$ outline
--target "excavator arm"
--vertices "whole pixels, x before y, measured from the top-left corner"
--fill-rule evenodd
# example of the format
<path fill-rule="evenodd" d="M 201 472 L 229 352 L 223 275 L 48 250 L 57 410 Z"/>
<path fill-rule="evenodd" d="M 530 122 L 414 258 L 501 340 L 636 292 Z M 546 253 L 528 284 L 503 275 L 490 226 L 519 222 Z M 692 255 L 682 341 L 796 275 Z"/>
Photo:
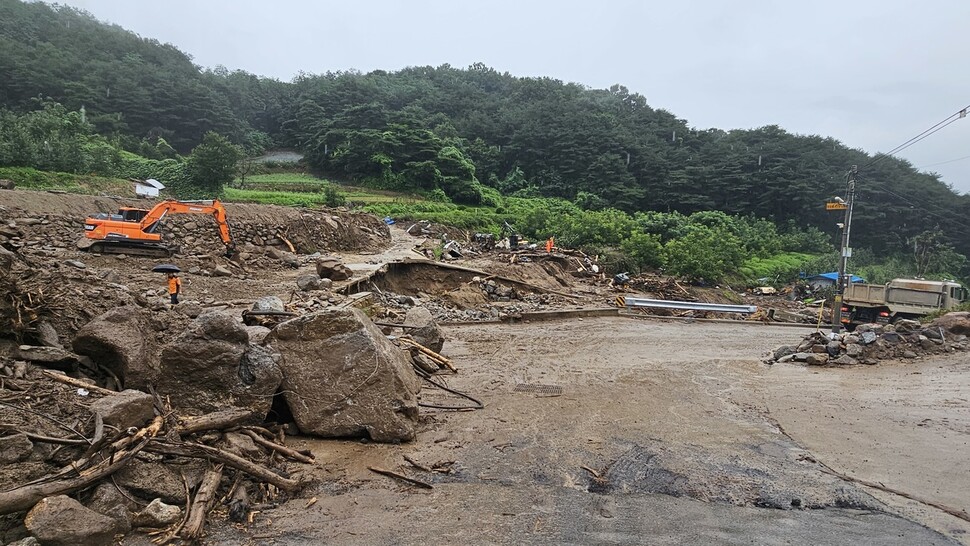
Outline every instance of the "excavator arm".
<path fill-rule="evenodd" d="M 204 214 L 212 216 L 216 221 L 219 229 L 220 237 L 227 249 L 226 254 L 230 256 L 235 253 L 235 245 L 227 219 L 226 211 L 220 200 L 190 201 L 166 200 L 153 207 L 140 221 L 141 230 L 147 233 L 152 233 L 157 227 L 159 221 L 169 214 Z"/>

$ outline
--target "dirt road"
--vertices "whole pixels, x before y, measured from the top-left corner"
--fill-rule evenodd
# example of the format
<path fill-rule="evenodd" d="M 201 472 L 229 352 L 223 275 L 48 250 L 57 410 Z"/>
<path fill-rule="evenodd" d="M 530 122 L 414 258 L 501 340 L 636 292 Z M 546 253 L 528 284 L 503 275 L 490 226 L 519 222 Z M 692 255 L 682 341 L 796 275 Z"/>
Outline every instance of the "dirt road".
<path fill-rule="evenodd" d="M 783 434 L 770 413 L 772 401 L 794 397 L 803 386 L 758 360 L 767 349 L 799 339 L 803 330 L 724 324 L 661 322 L 614 318 L 512 325 L 486 325 L 449 328 L 445 351 L 461 369 L 448 385 L 481 398 L 487 407 L 479 412 L 449 413 L 429 410 L 417 442 L 401 446 L 301 439 L 295 443 L 318 454 L 316 503 L 296 499 L 258 518 L 248 534 L 223 526 L 212 538 L 219 543 L 288 544 L 469 544 L 473 543 L 746 544 L 948 544 L 952 539 L 889 512 L 884 504 L 859 488 L 823 472 L 815 456 Z M 394 470 L 435 485 L 433 490 L 418 489 L 367 471 L 369 465 Z M 422 465 L 451 469 L 451 473 L 420 471 L 404 461 L 405 454 Z M 424 402 L 445 402 L 442 396 L 426 390 Z M 546 393 L 520 392 L 525 384 Z"/>

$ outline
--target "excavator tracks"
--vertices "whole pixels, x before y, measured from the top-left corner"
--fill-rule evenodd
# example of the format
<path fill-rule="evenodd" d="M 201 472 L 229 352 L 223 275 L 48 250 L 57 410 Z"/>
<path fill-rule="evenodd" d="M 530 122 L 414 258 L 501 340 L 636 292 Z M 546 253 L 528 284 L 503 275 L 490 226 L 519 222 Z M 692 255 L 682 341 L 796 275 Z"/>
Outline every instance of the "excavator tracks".
<path fill-rule="evenodd" d="M 162 245 L 147 243 L 134 243 L 119 241 L 100 241 L 91 245 L 87 250 L 92 253 L 113 254 L 120 254 L 163 258 L 172 257 L 173 250 Z"/>

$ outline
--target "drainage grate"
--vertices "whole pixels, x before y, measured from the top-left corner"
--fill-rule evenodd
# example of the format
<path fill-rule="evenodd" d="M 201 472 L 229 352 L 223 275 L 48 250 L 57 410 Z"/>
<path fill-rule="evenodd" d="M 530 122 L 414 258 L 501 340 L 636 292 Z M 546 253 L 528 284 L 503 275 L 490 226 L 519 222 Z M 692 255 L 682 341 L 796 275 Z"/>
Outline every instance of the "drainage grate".
<path fill-rule="evenodd" d="M 562 386 L 556 385 L 532 384 L 517 384 L 513 392 L 528 393 L 533 393 L 547 395 L 560 395 L 564 392 Z"/>

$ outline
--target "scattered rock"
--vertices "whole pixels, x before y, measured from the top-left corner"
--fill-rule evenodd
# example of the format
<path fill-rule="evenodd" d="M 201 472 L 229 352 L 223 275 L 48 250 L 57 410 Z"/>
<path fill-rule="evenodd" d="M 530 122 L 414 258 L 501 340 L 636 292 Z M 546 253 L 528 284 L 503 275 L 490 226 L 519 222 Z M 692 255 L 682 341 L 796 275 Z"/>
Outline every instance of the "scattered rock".
<path fill-rule="evenodd" d="M 819 366 L 827 364 L 829 357 L 826 353 L 810 353 L 805 361 L 808 365 L 815 366 Z"/>
<path fill-rule="evenodd" d="M 902 357 L 908 359 L 913 359 L 917 358 L 918 355 L 914 352 L 910 350 L 906 350 L 902 353 Z"/>
<path fill-rule="evenodd" d="M 174 308 L 180 313 L 191 318 L 197 318 L 204 310 L 202 306 L 199 302 L 191 301 L 184 301 Z"/>
<path fill-rule="evenodd" d="M 438 353 L 442 351 L 444 341 L 444 337 L 442 332 L 430 311 L 423 307 L 413 307 L 407 311 L 404 322 L 405 332 L 411 336 L 414 341 Z"/>
<path fill-rule="evenodd" d="M 851 343 L 846 345 L 845 350 L 846 354 L 851 357 L 857 357 L 863 354 L 864 349 L 863 346 L 856 343 Z"/>
<path fill-rule="evenodd" d="M 315 275 L 301 275 L 296 281 L 298 287 L 303 291 L 321 290 L 321 281 L 324 280 Z"/>
<path fill-rule="evenodd" d="M 153 397 L 141 391 L 128 389 L 116 394 L 110 395 L 93 402 L 90 407 L 92 413 L 100 414 L 105 424 L 111 425 L 123 430 L 132 427 L 139 427 L 154 417 Z"/>
<path fill-rule="evenodd" d="M 216 277 L 231 277 L 233 274 L 229 269 L 224 266 L 218 265 L 213 269 L 212 275 Z"/>
<path fill-rule="evenodd" d="M 66 371 L 76 371 L 80 360 L 79 355 L 66 350 L 54 347 L 42 346 L 20 345 L 17 351 L 17 358 L 33 362 L 45 367 Z"/>
<path fill-rule="evenodd" d="M 180 520 L 182 516 L 182 510 L 177 506 L 166 504 L 159 498 L 156 498 L 147 506 L 141 511 L 135 514 L 132 518 L 132 525 L 135 527 L 143 527 L 158 528 L 165 527 Z"/>
<path fill-rule="evenodd" d="M 56 330 L 48 321 L 39 321 L 36 327 L 37 331 L 37 341 L 43 346 L 58 348 L 63 348 Z"/>
<path fill-rule="evenodd" d="M 896 331 L 902 333 L 913 332 L 917 331 L 921 329 L 921 325 L 918 321 L 907 319 L 900 319 L 895 321 L 894 326 Z"/>
<path fill-rule="evenodd" d="M 29 458 L 33 451 L 33 444 L 25 434 L 21 433 L 0 437 L 0 464 L 9 464 L 23 461 Z"/>
<path fill-rule="evenodd" d="M 325 310 L 295 318 L 278 325 L 266 339 L 284 356 L 281 362 L 284 377 L 282 388 L 287 403 L 301 432 L 325 437 L 368 436 L 375 441 L 413 440 L 418 417 L 417 394 L 421 387 L 406 352 L 393 345 L 359 309 Z"/>
<path fill-rule="evenodd" d="M 266 296 L 260 298 L 255 301 L 252 307 L 252 311 L 259 312 L 285 312 L 284 302 L 278 296 Z"/>
<path fill-rule="evenodd" d="M 87 268 L 86 264 L 82 262 L 75 260 L 66 260 L 64 263 L 71 266 L 82 270 Z"/>
<path fill-rule="evenodd" d="M 842 365 L 855 365 L 859 362 L 854 358 L 847 355 L 842 355 L 835 359 L 830 361 L 831 364 Z"/>
<path fill-rule="evenodd" d="M 340 281 L 350 279 L 353 275 L 352 271 L 335 257 L 325 257 L 318 258 L 315 264 L 317 275 L 321 278 L 327 278 L 333 281 Z"/>
<path fill-rule="evenodd" d="M 861 341 L 863 345 L 867 345 L 871 344 L 876 341 L 877 337 L 878 337 L 876 333 L 872 331 L 866 331 L 861 334 Z"/>
<path fill-rule="evenodd" d="M 185 491 L 181 476 L 184 474 L 190 488 L 195 487 L 199 482 L 206 467 L 206 462 L 198 459 L 189 461 L 182 465 L 174 465 L 157 462 L 135 460 L 129 463 L 114 475 L 118 484 L 142 498 L 158 498 L 167 503 L 182 506 L 185 501 Z"/>
<path fill-rule="evenodd" d="M 775 349 L 772 354 L 773 360 L 778 361 L 787 356 L 792 355 L 796 352 L 795 347 L 787 346 L 782 346 Z"/>
<path fill-rule="evenodd" d="M 24 523 L 31 534 L 46 546 L 101 546 L 112 543 L 114 536 L 119 530 L 116 521 L 85 507 L 75 500 L 65 495 L 44 498 L 28 512 Z"/>

